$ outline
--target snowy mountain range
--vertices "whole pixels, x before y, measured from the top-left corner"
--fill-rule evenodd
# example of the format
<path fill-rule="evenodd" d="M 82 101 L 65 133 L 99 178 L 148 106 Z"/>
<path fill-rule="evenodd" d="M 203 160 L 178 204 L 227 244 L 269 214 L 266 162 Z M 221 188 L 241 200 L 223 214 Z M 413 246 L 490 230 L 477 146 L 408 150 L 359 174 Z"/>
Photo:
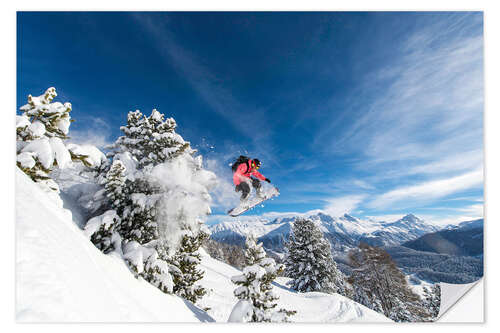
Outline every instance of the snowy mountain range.
<path fill-rule="evenodd" d="M 346 214 L 337 218 L 321 212 L 308 217 L 317 222 L 325 235 L 330 241 L 334 250 L 342 252 L 356 246 L 360 241 L 377 246 L 389 246 L 398 245 L 417 238 L 425 234 L 438 231 L 440 228 L 419 218 L 412 214 L 407 215 L 396 221 L 392 222 L 365 220 Z M 278 252 L 282 252 L 290 233 L 291 227 L 297 216 L 292 217 L 281 217 L 270 221 L 259 217 L 253 219 L 226 221 L 210 226 L 211 236 L 214 240 L 226 243 L 238 245 L 243 244 L 246 235 L 253 232 L 266 248 Z"/>

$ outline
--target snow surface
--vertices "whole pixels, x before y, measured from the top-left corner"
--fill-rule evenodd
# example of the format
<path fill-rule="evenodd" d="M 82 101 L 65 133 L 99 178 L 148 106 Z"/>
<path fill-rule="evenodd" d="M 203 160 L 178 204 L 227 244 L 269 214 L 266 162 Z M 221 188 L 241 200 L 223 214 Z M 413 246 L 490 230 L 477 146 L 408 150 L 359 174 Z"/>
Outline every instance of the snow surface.
<path fill-rule="evenodd" d="M 105 155 L 96 147 L 92 145 L 84 144 L 80 145 L 78 144 L 70 143 L 67 145 L 67 149 L 75 154 L 80 155 L 87 155 L 87 160 L 92 166 L 99 167 L 106 159 Z"/>
<path fill-rule="evenodd" d="M 56 161 L 59 168 L 64 169 L 70 162 L 71 164 L 71 156 L 69 152 L 61 139 L 57 137 L 52 137 L 49 141 L 55 156 Z"/>
<path fill-rule="evenodd" d="M 54 157 L 54 153 L 50 143 L 49 139 L 44 137 L 45 138 L 38 139 L 28 142 L 26 146 L 22 149 L 21 153 L 31 153 L 33 157 L 37 157 L 44 168 L 48 169 L 52 167 Z"/>
<path fill-rule="evenodd" d="M 250 319 L 252 315 L 252 304 L 250 301 L 241 299 L 238 302 L 234 307 L 228 319 L 228 322 L 237 323 L 247 322 L 251 320 Z"/>
<path fill-rule="evenodd" d="M 141 279 L 135 279 L 121 258 L 113 255 L 104 255 L 87 239 L 72 219 L 70 211 L 62 209 L 62 202 L 53 201 L 20 170 L 16 169 L 16 319 L 22 322 L 68 321 L 91 322 L 146 322 L 150 321 L 171 322 L 209 322 L 214 320 L 203 311 L 179 297 L 165 294 L 147 282 Z"/>
<path fill-rule="evenodd" d="M 30 126 L 31 124 L 28 117 L 25 115 L 16 115 L 16 129 L 19 128 L 25 127 L 26 126 Z"/>

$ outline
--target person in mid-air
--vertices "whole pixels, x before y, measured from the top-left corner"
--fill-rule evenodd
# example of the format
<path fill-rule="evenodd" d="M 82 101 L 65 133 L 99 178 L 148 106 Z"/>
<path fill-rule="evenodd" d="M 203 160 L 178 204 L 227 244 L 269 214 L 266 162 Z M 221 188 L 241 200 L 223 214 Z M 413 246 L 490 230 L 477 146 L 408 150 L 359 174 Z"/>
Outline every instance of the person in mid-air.
<path fill-rule="evenodd" d="M 240 156 L 240 157 L 233 165 L 233 181 L 235 185 L 235 192 L 242 192 L 240 200 L 242 201 L 246 200 L 249 196 L 251 191 L 250 184 L 255 188 L 257 196 L 263 197 L 260 180 L 270 183 L 272 182 L 267 178 L 257 171 L 261 167 L 261 162 L 257 159 L 250 159 L 244 156 Z M 252 178 L 251 176 L 258 178 L 259 179 Z"/>

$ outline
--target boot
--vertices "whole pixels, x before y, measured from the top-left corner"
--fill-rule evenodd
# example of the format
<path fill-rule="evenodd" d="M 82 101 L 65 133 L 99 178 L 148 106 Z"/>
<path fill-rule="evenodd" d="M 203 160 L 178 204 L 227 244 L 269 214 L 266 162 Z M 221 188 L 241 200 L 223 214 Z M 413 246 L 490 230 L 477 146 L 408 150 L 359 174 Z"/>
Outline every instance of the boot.
<path fill-rule="evenodd" d="M 247 201 L 248 197 L 249 199 L 250 193 L 251 192 L 247 192 L 247 193 L 242 194 L 240 198 L 240 202 L 244 202 Z"/>

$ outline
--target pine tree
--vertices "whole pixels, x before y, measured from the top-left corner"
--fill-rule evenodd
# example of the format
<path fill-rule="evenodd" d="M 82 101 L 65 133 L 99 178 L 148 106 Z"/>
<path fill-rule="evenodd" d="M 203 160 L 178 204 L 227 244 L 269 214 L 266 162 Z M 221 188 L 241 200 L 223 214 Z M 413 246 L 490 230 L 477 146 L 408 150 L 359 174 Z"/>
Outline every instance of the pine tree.
<path fill-rule="evenodd" d="M 195 247 L 199 247 L 198 242 L 189 237 L 183 238 L 185 230 L 191 230 L 195 236 L 199 227 L 197 223 L 199 216 L 210 213 L 208 188 L 215 184 L 213 173 L 203 170 L 201 156 L 193 157 L 195 152 L 183 138 L 175 132 L 176 124 L 174 119 L 165 117 L 154 109 L 148 118 L 139 111 L 129 112 L 126 126 L 121 127 L 123 134 L 109 148 L 108 156 L 113 160 L 113 164 L 101 169 L 101 177 L 110 205 L 119 217 L 119 223 L 113 228 L 122 240 L 121 248 L 125 259 L 134 274 L 143 278 L 165 292 L 175 292 L 195 302 L 205 291 L 193 284 L 200 279 L 199 271 L 189 261 L 197 261 L 196 252 L 189 252 Z M 100 240 L 114 235 L 107 232 Z"/>
<path fill-rule="evenodd" d="M 346 292 L 346 285 L 344 276 L 338 269 L 332 256 L 330 243 L 325 239 L 323 234 L 317 225 L 310 219 L 299 218 L 295 220 L 289 240 L 286 246 L 287 254 L 285 260 L 286 269 L 284 274 L 292 279 L 291 283 L 292 289 L 302 292 L 319 291 L 329 293 L 339 292 L 345 294 Z"/>
<path fill-rule="evenodd" d="M 114 243 L 112 239 L 118 230 L 121 220 L 118 216 L 123 216 L 123 212 L 128 202 L 128 193 L 126 193 L 125 181 L 126 181 L 125 173 L 126 169 L 121 161 L 115 160 L 106 175 L 104 188 L 106 195 L 110 202 L 110 205 L 113 210 L 107 211 L 101 217 L 112 212 L 117 216 L 113 218 L 113 223 L 102 224 L 91 236 L 91 241 L 102 251 L 106 254 L 114 250 L 115 250 Z"/>
<path fill-rule="evenodd" d="M 106 254 L 114 250 L 121 245 L 121 238 L 117 231 L 117 227 L 120 223 L 120 219 L 115 210 L 108 210 L 103 214 L 90 219 L 85 227 L 85 231 L 90 235 L 90 239 L 94 245 Z"/>
<path fill-rule="evenodd" d="M 432 285 L 431 290 L 424 286 L 424 304 L 426 308 L 427 308 L 431 315 L 432 320 L 436 320 L 439 314 L 440 308 L 441 294 L 441 290 L 440 285 L 441 284 L 437 283 Z"/>
<path fill-rule="evenodd" d="M 358 249 L 350 252 L 349 257 L 350 263 L 353 268 L 353 272 L 348 281 L 352 284 L 355 301 L 383 314 L 387 317 L 398 322 L 428 321 L 429 315 L 419 296 L 414 293 L 409 286 L 405 276 L 397 267 L 388 253 L 381 249 L 361 243 Z"/>
<path fill-rule="evenodd" d="M 124 191 L 128 195 L 121 216 L 121 221 L 119 231 L 123 238 L 127 240 L 134 240 L 141 244 L 146 244 L 152 241 L 159 239 L 159 233 L 157 216 L 158 212 L 158 201 L 161 197 L 161 190 L 159 186 L 149 181 L 146 175 L 138 175 L 134 180 L 125 182 Z"/>
<path fill-rule="evenodd" d="M 149 176 L 149 171 L 152 167 L 166 162 L 178 156 L 184 152 L 193 153 L 194 151 L 190 149 L 189 142 L 185 142 L 174 130 L 176 126 L 175 120 L 171 118 L 164 120 L 165 116 L 154 109 L 149 117 L 144 116 L 140 111 L 129 112 L 127 119 L 127 125 L 120 127 L 124 135 L 118 138 L 111 147 L 111 152 L 107 155 L 117 161 L 121 158 L 120 154 L 129 154 L 136 163 L 137 170 L 132 178 L 126 181 L 121 189 L 129 197 L 117 211 L 122 221 L 120 225 L 119 232 L 125 240 L 134 240 L 141 244 L 145 244 L 158 239 L 160 234 L 159 226 L 158 203 L 162 198 L 164 191 L 156 182 L 151 180 Z M 164 154 L 167 150 L 171 154 Z"/>
<path fill-rule="evenodd" d="M 241 301 L 251 303 L 251 313 L 247 320 L 253 322 L 279 322 L 288 321 L 288 317 L 296 312 L 283 309 L 276 311 L 277 301 L 280 298 L 272 291 L 272 283 L 279 273 L 282 271 L 283 267 L 276 265 L 273 259 L 267 257 L 261 243 L 257 244 L 255 236 L 249 235 L 246 240 L 245 261 L 246 266 L 244 267 L 242 275 L 232 277 L 232 282 L 239 286 L 234 292 L 235 296 Z M 237 309 L 238 303 L 235 307 Z"/>
<path fill-rule="evenodd" d="M 190 148 L 190 144 L 175 132 L 177 125 L 173 118 L 166 118 L 154 108 L 151 114 L 148 118 L 138 110 L 134 112 L 129 112 L 127 119 L 127 125 L 120 128 L 125 135 L 118 138 L 111 148 L 113 149 L 108 156 L 112 157 L 116 154 L 122 152 L 129 152 L 138 162 L 138 169 L 142 169 L 146 167 L 160 164 L 168 160 L 176 157 L 185 152 L 193 153 L 194 151 Z"/>
<path fill-rule="evenodd" d="M 52 102 L 57 95 L 55 88 L 51 87 L 43 95 L 36 97 L 28 95 L 28 103 L 19 109 L 23 112 L 21 116 L 16 116 L 17 158 L 16 165 L 34 181 L 39 183 L 44 187 L 59 192 L 57 184 L 50 178 L 49 174 L 54 167 L 64 168 L 71 161 L 79 161 L 88 167 L 92 164 L 87 160 L 88 156 L 74 153 L 65 146 L 63 140 L 68 139 L 69 126 L 71 122 L 69 113 L 72 109 L 71 103 Z"/>
<path fill-rule="evenodd" d="M 191 230 L 187 230 L 183 237 L 179 248 L 175 254 L 169 261 L 171 265 L 171 272 L 173 276 L 174 287 L 173 288 L 174 293 L 194 303 L 195 303 L 206 294 L 206 290 L 200 285 L 195 284 L 204 277 L 204 271 L 198 268 L 201 262 L 201 257 L 198 251 L 203 242 L 210 236 L 208 234 L 201 230 L 197 233 L 193 233 Z"/>
<path fill-rule="evenodd" d="M 70 124 L 70 117 L 69 113 L 72 109 L 71 103 L 67 102 L 63 104 L 56 102 L 52 103 L 54 98 L 58 96 L 54 87 L 49 87 L 44 94 L 34 98 L 32 95 L 28 95 L 28 103 L 19 109 L 23 112 L 23 116 L 27 117 L 30 121 L 32 126 L 28 131 L 23 131 L 22 129 L 18 128 L 17 132 L 25 141 L 32 140 L 43 135 L 50 137 L 57 137 L 61 139 L 68 139 L 67 136 Z M 39 132 L 35 131 L 33 124 L 41 131 Z"/>
<path fill-rule="evenodd" d="M 117 214 L 122 215 L 125 208 L 128 195 L 125 184 L 126 180 L 126 168 L 120 160 L 115 160 L 112 164 L 109 171 L 107 172 L 106 177 L 104 188 L 105 188 L 106 195 L 109 199 L 112 208 L 117 211 Z"/>
<path fill-rule="evenodd" d="M 166 260 L 168 251 L 163 244 L 159 243 L 141 244 L 133 240 L 123 241 L 123 256 L 130 269 L 137 277 L 141 277 L 165 293 L 173 293 L 173 280 L 169 271 L 170 267 Z"/>

